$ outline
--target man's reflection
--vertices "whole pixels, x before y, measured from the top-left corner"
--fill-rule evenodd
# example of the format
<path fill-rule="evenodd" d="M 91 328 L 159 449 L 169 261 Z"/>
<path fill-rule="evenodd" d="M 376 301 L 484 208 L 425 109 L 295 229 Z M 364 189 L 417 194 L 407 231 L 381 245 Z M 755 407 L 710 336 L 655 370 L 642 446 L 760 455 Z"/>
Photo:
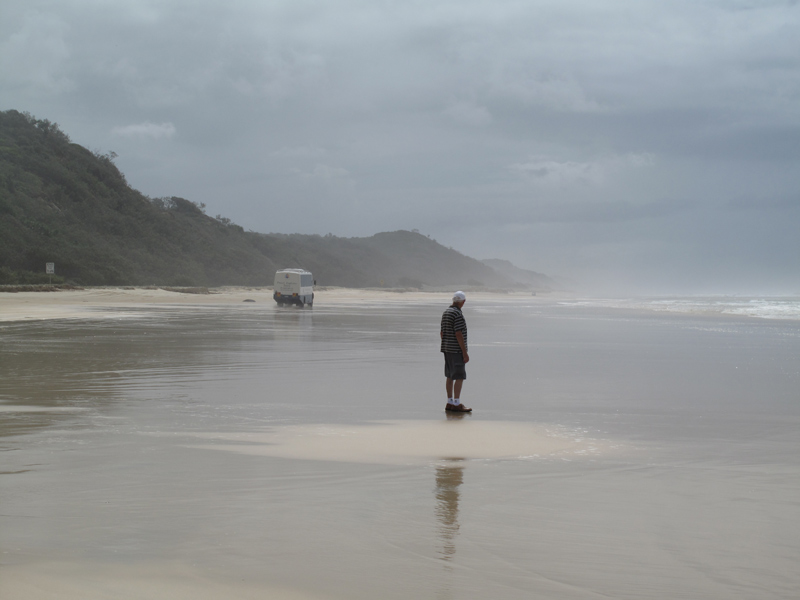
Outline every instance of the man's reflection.
<path fill-rule="evenodd" d="M 445 466 L 436 467 L 436 495 L 437 501 L 436 512 L 442 544 L 441 556 L 443 560 L 449 561 L 455 553 L 455 538 L 459 530 L 458 517 L 459 487 L 463 481 L 463 467 L 453 463 L 464 459 L 456 458 L 448 460 L 452 463 Z"/>

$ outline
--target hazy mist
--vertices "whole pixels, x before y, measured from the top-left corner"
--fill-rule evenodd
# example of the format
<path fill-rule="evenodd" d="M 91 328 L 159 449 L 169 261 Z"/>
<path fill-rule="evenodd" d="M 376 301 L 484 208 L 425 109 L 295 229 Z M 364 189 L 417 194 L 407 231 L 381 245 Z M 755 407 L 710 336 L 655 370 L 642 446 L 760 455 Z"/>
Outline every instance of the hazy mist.
<path fill-rule="evenodd" d="M 255 231 L 366 236 L 383 230 L 415 229 L 474 258 L 506 258 L 521 267 L 574 280 L 576 288 L 607 293 L 800 293 L 800 5 L 797 1 L 589 2 L 585 1 L 265 2 L 38 0 L 5 0 L 0 6 L 0 109 L 27 111 L 59 123 L 77 144 L 118 154 L 117 163 L 132 186 L 151 196 L 179 196 L 207 204 L 207 210 Z"/>

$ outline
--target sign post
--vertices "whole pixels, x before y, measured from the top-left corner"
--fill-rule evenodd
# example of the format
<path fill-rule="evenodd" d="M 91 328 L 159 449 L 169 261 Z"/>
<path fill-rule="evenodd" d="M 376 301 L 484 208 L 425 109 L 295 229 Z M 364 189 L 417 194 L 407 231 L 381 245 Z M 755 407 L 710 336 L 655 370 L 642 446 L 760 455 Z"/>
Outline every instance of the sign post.
<path fill-rule="evenodd" d="M 51 276 L 50 279 L 50 284 L 52 284 L 52 276 L 54 273 L 54 264 L 53 262 L 49 262 L 47 263 L 46 264 L 46 273 Z"/>

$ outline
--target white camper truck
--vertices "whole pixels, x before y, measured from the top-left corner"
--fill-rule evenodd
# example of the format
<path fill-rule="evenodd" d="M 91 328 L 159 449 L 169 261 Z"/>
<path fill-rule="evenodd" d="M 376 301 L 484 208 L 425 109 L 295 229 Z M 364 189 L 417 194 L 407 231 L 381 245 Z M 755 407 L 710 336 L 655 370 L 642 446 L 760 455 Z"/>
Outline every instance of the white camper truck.
<path fill-rule="evenodd" d="M 273 298 L 279 305 L 290 304 L 295 304 L 301 307 L 305 305 L 312 306 L 314 297 L 313 289 L 314 281 L 311 273 L 302 269 L 283 269 L 276 272 L 273 287 L 274 291 Z"/>

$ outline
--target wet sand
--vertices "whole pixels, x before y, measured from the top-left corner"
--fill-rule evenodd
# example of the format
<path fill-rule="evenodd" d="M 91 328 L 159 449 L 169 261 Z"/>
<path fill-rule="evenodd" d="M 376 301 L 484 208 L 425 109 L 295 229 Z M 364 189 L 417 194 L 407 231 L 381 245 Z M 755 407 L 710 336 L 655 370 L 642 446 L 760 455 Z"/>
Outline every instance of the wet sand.
<path fill-rule="evenodd" d="M 800 551 L 800 442 L 799 438 L 800 324 L 730 317 L 688 316 L 567 306 L 542 298 L 471 294 L 465 312 L 470 328 L 471 360 L 463 397 L 476 413 L 450 421 L 445 414 L 437 328 L 447 295 L 349 291 L 321 292 L 313 311 L 276 307 L 268 294 L 245 290 L 175 301 L 175 292 L 124 290 L 97 299 L 100 289 L 71 305 L 52 294 L 38 294 L 35 304 L 52 307 L 51 318 L 7 320 L 0 328 L 0 599 L 186 598 L 546 598 L 707 599 L 794 598 L 800 582 L 795 567 Z"/>
<path fill-rule="evenodd" d="M 131 314 L 129 310 L 149 306 L 196 306 L 237 305 L 249 300 L 268 305 L 274 304 L 271 288 L 257 288 L 237 287 L 211 288 L 207 294 L 175 292 L 163 289 L 108 287 L 52 292 L 32 292 L 0 293 L 0 321 L 89 318 L 115 318 Z M 316 303 L 341 304 L 356 302 L 447 302 L 451 294 L 438 292 L 363 290 L 359 289 L 331 287 L 315 290 Z M 529 292 L 495 294 L 487 292 L 470 292 L 470 298 L 489 298 L 530 297 Z M 556 296 L 548 295 L 550 299 Z"/>
<path fill-rule="evenodd" d="M 132 600 L 153 599 L 186 600 L 218 600 L 225 598 L 248 600 L 262 600 L 266 598 L 278 600 L 321 600 L 325 597 L 291 589 L 252 584 L 216 573 L 211 576 L 208 571 L 184 563 L 165 561 L 151 564 L 115 565 L 83 562 L 52 562 L 23 565 L 4 566 L 2 570 L 3 580 L 0 584 L 0 592 L 4 599 L 49 600 Z"/>

